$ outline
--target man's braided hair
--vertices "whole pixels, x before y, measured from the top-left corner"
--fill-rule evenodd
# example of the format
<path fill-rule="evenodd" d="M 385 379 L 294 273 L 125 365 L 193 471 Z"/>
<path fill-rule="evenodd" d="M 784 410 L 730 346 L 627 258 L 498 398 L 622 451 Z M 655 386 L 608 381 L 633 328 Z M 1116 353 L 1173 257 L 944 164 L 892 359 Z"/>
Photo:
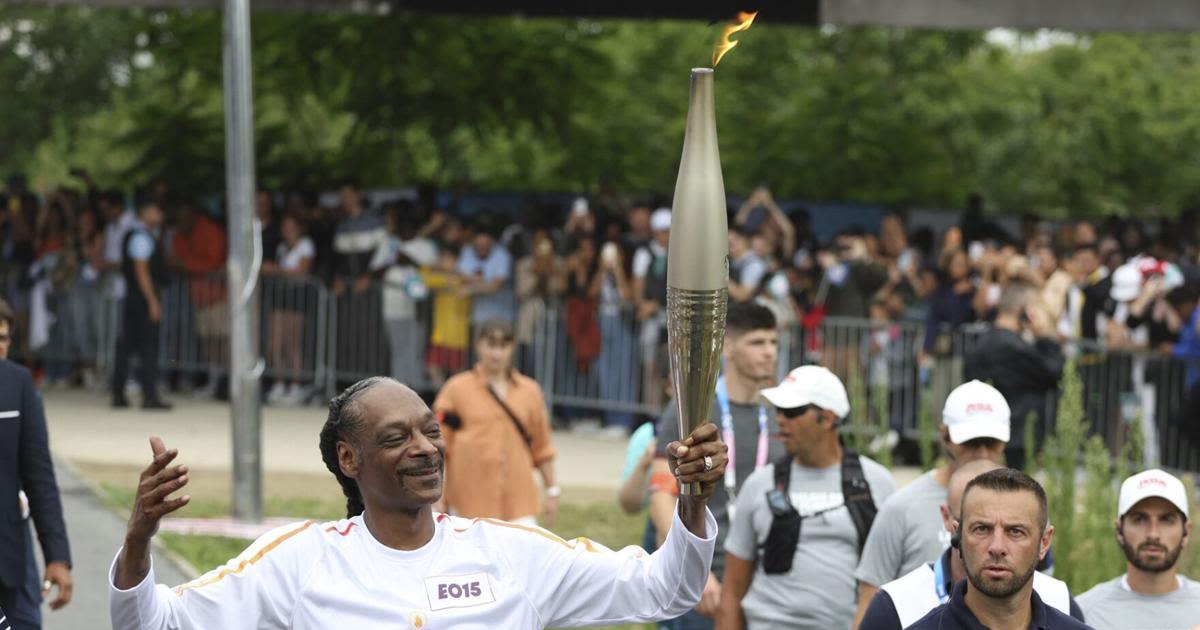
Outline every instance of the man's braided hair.
<path fill-rule="evenodd" d="M 334 475 L 347 499 L 347 518 L 362 514 L 365 510 L 361 492 L 355 480 L 346 476 L 340 468 L 336 444 L 339 440 L 356 443 L 362 427 L 362 408 L 358 401 L 362 394 L 379 384 L 393 379 L 377 376 L 358 381 L 330 400 L 328 417 L 320 433 L 320 449 L 324 463 Z"/>

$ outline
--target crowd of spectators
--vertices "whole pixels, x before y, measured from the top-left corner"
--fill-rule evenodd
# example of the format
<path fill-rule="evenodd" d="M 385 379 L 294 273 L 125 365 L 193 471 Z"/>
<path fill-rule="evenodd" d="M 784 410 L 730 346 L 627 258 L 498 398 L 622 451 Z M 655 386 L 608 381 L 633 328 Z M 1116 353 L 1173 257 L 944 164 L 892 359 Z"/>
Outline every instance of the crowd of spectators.
<path fill-rule="evenodd" d="M 358 325 L 352 314 L 378 304 L 393 376 L 433 391 L 449 376 L 469 366 L 470 325 L 495 318 L 514 321 L 518 365 L 534 374 L 548 334 L 560 336 L 557 379 L 587 382 L 593 398 L 625 404 L 605 414 L 604 423 L 625 432 L 635 421 L 629 405 L 660 408 L 669 394 L 665 353 L 666 252 L 672 216 L 666 199 L 625 197 L 608 189 L 567 203 L 534 203 L 514 216 L 462 209 L 453 195 L 422 187 L 414 197 L 374 203 L 350 180 L 325 204 L 317 194 L 259 191 L 255 212 L 262 224 L 263 278 L 270 282 L 319 284 L 339 300 L 339 337 Z M 824 321 L 862 321 L 872 333 L 848 342 L 852 351 L 820 359 L 839 375 L 862 368 L 870 386 L 898 360 L 908 368 L 890 371 L 890 387 L 935 379 L 931 368 L 943 361 L 957 366 L 949 381 L 960 382 L 963 370 L 997 380 L 954 336 L 965 325 L 986 321 L 1015 334 L 1003 351 L 1049 344 L 1086 358 L 1108 349 L 1137 350 L 1187 360 L 1184 387 L 1195 405 L 1200 377 L 1196 298 L 1200 290 L 1200 216 L 1193 210 L 1155 221 L 1117 217 L 1059 222 L 1022 214 L 1018 230 L 1006 230 L 972 198 L 957 224 L 941 230 L 907 226 L 905 212 L 886 214 L 872 230 L 850 225 L 819 239 L 804 208 L 785 209 L 762 187 L 730 210 L 730 300 L 756 300 L 771 307 L 784 329 L 813 330 Z M 200 358 L 218 367 L 227 361 L 227 297 L 221 276 L 226 249 L 221 206 L 176 195 L 167 182 L 155 181 L 132 196 L 100 190 L 80 171 L 80 187 L 33 194 L 19 175 L 10 178 L 0 200 L 0 289 L 18 314 L 17 354 L 31 362 L 44 385 L 94 383 L 104 337 L 99 312 L 126 293 L 120 272 L 123 236 L 134 222 L 136 204 L 150 200 L 163 204 L 168 218 L 160 238 L 175 276 L 186 279 Z M 271 403 L 304 399 L 302 344 L 294 341 L 312 327 L 303 305 L 274 304 L 265 316 L 264 352 L 278 377 L 269 391 Z M 221 382 L 220 369 L 200 379 L 212 394 Z M 548 311 L 558 312 L 558 330 L 547 331 L 544 324 Z M 1057 359 L 1043 354 L 1040 365 L 1053 375 Z M 1142 367 L 1136 377 L 1140 385 L 1157 377 Z M 381 297 L 373 303 L 362 297 L 377 289 Z M 338 367 L 355 357 L 338 356 Z"/>

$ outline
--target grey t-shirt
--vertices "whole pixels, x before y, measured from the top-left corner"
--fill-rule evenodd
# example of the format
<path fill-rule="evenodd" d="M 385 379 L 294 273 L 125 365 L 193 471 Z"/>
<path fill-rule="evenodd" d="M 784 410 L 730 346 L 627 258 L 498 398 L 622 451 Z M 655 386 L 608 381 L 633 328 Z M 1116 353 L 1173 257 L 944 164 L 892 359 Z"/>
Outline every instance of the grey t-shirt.
<path fill-rule="evenodd" d="M 856 585 L 853 573 L 858 561 L 858 543 L 857 532 L 844 502 L 841 484 L 841 463 L 822 469 L 804 468 L 793 462 L 789 487 L 789 500 L 802 517 L 800 539 L 793 562 L 793 571 L 783 575 L 766 575 L 760 561 L 742 605 L 749 630 L 784 628 L 848 628 L 856 609 Z M 774 465 L 770 464 L 752 474 L 744 484 L 738 497 L 736 517 L 725 543 L 726 552 L 743 559 L 758 561 L 760 543 L 765 543 L 773 518 L 765 497 L 774 485 Z M 863 471 L 877 506 L 895 491 L 895 483 L 889 471 L 869 458 L 862 457 Z"/>
<path fill-rule="evenodd" d="M 1133 592 L 1124 583 L 1126 576 L 1122 575 L 1112 580 L 1099 584 L 1076 598 L 1087 624 L 1099 630 L 1188 630 L 1200 624 L 1200 583 L 1180 576 L 1181 587 L 1164 595 L 1145 595 Z"/>
<path fill-rule="evenodd" d="M 758 444 L 758 428 L 759 406 L 739 404 L 731 401 L 730 410 L 734 432 L 734 441 L 736 472 L 736 488 L 741 488 L 755 467 Z M 711 570 L 719 579 L 723 579 L 724 559 L 724 542 L 730 528 L 728 517 L 728 496 L 723 482 L 719 482 L 708 502 L 708 506 L 718 524 L 716 544 Z M 665 456 L 665 449 L 668 444 L 679 439 L 678 407 L 673 400 L 665 410 L 659 422 L 657 448 L 660 455 Z M 775 439 L 768 439 L 768 462 L 776 461 L 784 456 L 786 452 L 781 442 Z M 773 407 L 764 403 L 767 420 L 769 437 L 779 432 Z M 722 425 L 720 407 L 714 399 L 708 419 L 720 429 Z"/>
<path fill-rule="evenodd" d="M 921 565 L 937 559 L 949 544 L 950 535 L 945 530 L 938 508 L 948 500 L 948 490 L 934 480 L 934 471 L 929 471 L 899 490 L 881 506 L 865 545 L 855 576 L 857 580 L 878 587 L 904 576 Z"/>

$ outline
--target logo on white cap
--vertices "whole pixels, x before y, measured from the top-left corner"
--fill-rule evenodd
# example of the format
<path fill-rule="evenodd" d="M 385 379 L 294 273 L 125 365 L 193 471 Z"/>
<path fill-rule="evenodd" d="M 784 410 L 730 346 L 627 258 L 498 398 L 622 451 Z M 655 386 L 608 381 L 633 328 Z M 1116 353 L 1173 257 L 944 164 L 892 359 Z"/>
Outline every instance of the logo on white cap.
<path fill-rule="evenodd" d="M 1122 517 L 1137 504 L 1145 499 L 1154 497 L 1161 498 L 1171 503 L 1187 517 L 1189 513 L 1187 492 L 1185 487 L 1179 479 L 1159 469 L 1151 469 L 1132 476 L 1125 480 L 1121 487 L 1118 504 L 1118 518 Z"/>
<path fill-rule="evenodd" d="M 974 439 L 988 438 L 1006 442 L 1010 441 L 1010 408 L 1002 394 L 992 386 L 977 380 L 973 380 L 957 387 L 947 397 L 943 411 L 943 422 L 948 428 L 951 441 L 956 444 L 961 444 Z"/>
<path fill-rule="evenodd" d="M 834 412 L 840 418 L 844 418 L 851 412 L 846 390 L 840 379 L 827 368 L 812 365 L 798 367 L 790 372 L 777 387 L 762 390 L 763 397 L 778 409 L 791 409 L 811 405 Z"/>

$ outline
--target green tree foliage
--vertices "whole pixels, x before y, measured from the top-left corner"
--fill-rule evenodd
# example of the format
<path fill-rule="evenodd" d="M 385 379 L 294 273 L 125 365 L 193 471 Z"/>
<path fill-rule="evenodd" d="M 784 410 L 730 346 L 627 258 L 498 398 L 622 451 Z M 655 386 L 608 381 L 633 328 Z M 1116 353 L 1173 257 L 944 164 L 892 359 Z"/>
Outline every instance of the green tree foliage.
<path fill-rule="evenodd" d="M 815 28 L 773 24 L 765 13 L 718 68 L 717 108 L 727 189 L 737 193 L 767 182 L 782 196 L 958 206 L 969 191 L 981 191 L 993 207 L 1070 215 L 1174 208 L 1200 198 L 1197 142 L 1200 138 L 1200 37 L 1182 34 L 1066 36 L 1049 48 L 995 43 L 979 32 L 934 32 L 872 28 Z M 718 29 L 700 22 L 587 20 L 427 16 L 400 11 L 384 17 L 305 13 L 254 13 L 253 21 L 256 128 L 260 179 L 271 186 L 324 185 L 352 173 L 369 185 L 469 180 L 481 188 L 587 190 L 606 174 L 627 191 L 670 192 L 683 136 L 689 68 L 706 64 Z M 221 15 L 214 12 L 5 8 L 0 15 L 0 128 L 0 168 L 29 170 L 41 186 L 64 182 L 68 163 L 86 166 L 108 184 L 129 185 L 155 175 L 182 178 L 195 189 L 222 189 Z"/>

